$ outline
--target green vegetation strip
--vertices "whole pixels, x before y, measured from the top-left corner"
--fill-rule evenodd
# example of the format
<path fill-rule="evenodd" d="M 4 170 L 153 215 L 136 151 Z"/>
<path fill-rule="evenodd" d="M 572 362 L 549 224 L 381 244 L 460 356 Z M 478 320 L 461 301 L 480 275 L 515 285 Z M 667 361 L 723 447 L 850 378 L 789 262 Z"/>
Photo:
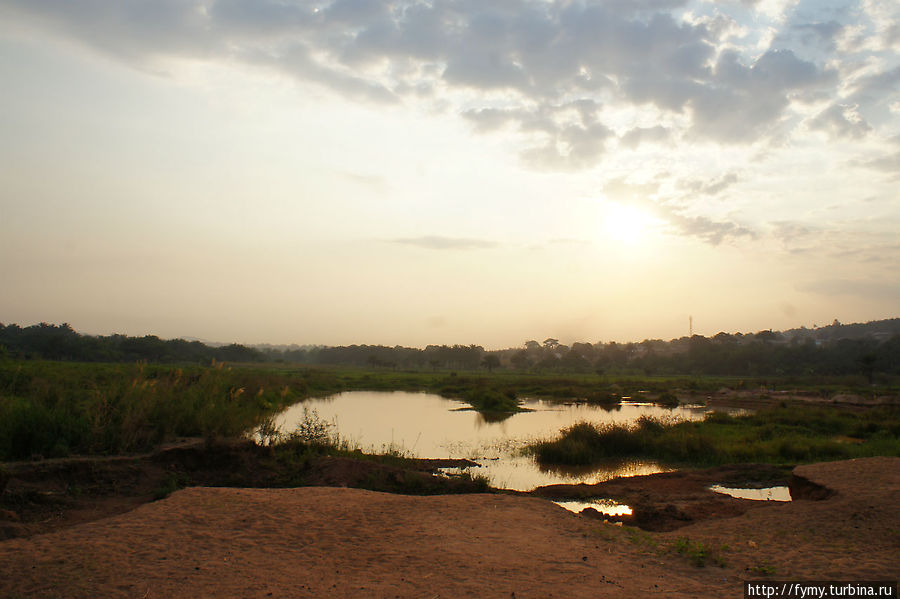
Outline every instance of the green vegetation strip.
<path fill-rule="evenodd" d="M 171 438 L 199 436 L 209 438 L 237 437 L 262 424 L 275 413 L 306 398 L 325 396 L 347 390 L 394 390 L 427 391 L 469 402 L 474 408 L 487 414 L 506 414 L 520 411 L 519 394 L 573 397 L 597 392 L 598 380 L 538 379 L 527 376 L 500 376 L 483 373 L 457 375 L 453 373 L 367 371 L 356 369 L 316 369 L 300 367 L 243 367 L 215 363 L 208 367 L 135 364 L 83 363 L 0 359 L 0 460 L 5 461 L 34 457 L 62 457 L 70 454 L 107 455 L 148 451 Z"/>
<path fill-rule="evenodd" d="M 325 396 L 347 390 L 394 390 L 425 391 L 463 400 L 485 414 L 510 414 L 521 410 L 517 397 L 524 395 L 556 397 L 597 397 L 604 401 L 616 401 L 619 395 L 597 377 L 567 378 L 537 378 L 532 376 L 473 373 L 371 371 L 356 369 L 323 369 L 277 366 L 232 366 L 217 362 L 208 367 L 137 364 L 114 364 L 0 359 L 0 461 L 17 460 L 39 455 L 46 457 L 62 457 L 70 454 L 107 455 L 148 451 L 171 438 L 199 436 L 209 438 L 237 437 L 265 422 L 271 415 L 306 398 Z"/>
<path fill-rule="evenodd" d="M 587 423 L 579 423 L 563 430 L 557 439 L 537 442 L 526 448 L 543 465 L 592 465 L 609 458 L 634 457 L 650 458 L 673 463 L 704 465 L 757 462 L 781 464 L 885 455 L 892 456 L 900 455 L 900 410 L 896 406 L 854 411 L 827 406 L 780 405 L 759 410 L 752 415 L 732 416 L 716 411 L 700 422 L 665 422 L 649 417 L 641 417 L 635 426 L 616 424 L 597 426 Z"/>
<path fill-rule="evenodd" d="M 25 459 L 37 454 L 46 457 L 61 457 L 70 454 L 115 454 L 147 451 L 176 436 L 238 437 L 270 414 L 300 400 L 324 385 L 315 377 L 287 377 L 274 373 L 232 368 L 219 364 L 209 367 L 188 367 L 184 368 L 138 365 L 2 361 L 0 365 L 0 460 Z"/>
<path fill-rule="evenodd" d="M 465 401 L 482 413 L 500 418 L 523 409 L 519 399 L 526 396 L 614 405 L 626 397 L 677 404 L 674 393 L 701 397 L 721 387 L 758 388 L 759 381 L 728 377 L 662 377 L 579 374 L 550 376 L 530 373 L 469 371 L 463 372 L 336 368 L 311 368 L 282 364 L 234 366 L 215 363 L 210 366 L 87 363 L 0 359 L 0 461 L 27 459 L 33 456 L 62 457 L 70 454 L 103 455 L 143 452 L 175 437 L 227 438 L 240 436 L 266 422 L 281 409 L 310 397 L 321 397 L 348 390 L 398 390 L 430 392 Z M 702 423 L 669 424 L 643 419 L 637 428 L 575 426 L 559 441 L 540 443 L 532 449 L 544 463 L 584 464 L 608 457 L 630 455 L 693 463 L 718 463 L 754 460 L 782 462 L 867 455 L 897 455 L 897 410 L 884 409 L 852 415 L 829 408 L 807 412 L 794 408 L 763 412 L 745 419 L 717 415 Z"/>

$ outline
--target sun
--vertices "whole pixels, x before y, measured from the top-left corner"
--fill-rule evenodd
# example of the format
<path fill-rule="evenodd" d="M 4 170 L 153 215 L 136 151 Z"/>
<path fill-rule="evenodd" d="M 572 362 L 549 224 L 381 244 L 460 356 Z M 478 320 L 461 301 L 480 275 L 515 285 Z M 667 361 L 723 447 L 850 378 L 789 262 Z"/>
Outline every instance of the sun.
<path fill-rule="evenodd" d="M 648 235 L 657 223 L 657 219 L 651 214 L 642 208 L 629 204 L 624 204 L 616 202 L 606 202 L 602 207 L 600 216 L 604 234 L 608 238 L 622 244 L 635 245 L 646 241 Z"/>

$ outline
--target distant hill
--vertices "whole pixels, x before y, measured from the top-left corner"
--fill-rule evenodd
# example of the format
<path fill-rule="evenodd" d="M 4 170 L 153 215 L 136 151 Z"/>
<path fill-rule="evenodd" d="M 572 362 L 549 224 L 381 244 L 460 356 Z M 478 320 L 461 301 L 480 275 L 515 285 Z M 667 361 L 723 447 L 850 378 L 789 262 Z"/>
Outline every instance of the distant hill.
<path fill-rule="evenodd" d="M 880 339 L 885 340 L 900 333 L 900 318 L 893 318 L 862 323 L 843 324 L 836 320 L 830 325 L 810 329 L 805 327 L 786 330 L 780 334 L 789 338 L 802 338 L 807 337 L 821 341 L 836 341 L 842 339 Z"/>

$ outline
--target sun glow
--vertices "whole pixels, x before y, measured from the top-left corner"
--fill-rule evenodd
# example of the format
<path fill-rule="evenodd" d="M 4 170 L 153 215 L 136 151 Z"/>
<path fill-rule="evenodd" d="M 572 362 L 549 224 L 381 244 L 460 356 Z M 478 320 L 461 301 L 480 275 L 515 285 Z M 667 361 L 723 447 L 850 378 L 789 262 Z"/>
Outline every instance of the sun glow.
<path fill-rule="evenodd" d="M 634 245 L 646 241 L 648 235 L 658 222 L 658 219 L 646 211 L 633 205 L 614 202 L 607 202 L 602 206 L 601 216 L 604 235 L 617 242 L 630 245 Z"/>

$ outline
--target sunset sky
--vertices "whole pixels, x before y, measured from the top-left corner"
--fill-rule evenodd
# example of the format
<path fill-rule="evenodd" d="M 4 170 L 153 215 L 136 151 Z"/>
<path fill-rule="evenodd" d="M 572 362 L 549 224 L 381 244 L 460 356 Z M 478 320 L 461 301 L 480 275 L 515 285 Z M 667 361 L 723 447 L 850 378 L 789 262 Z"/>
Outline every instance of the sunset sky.
<path fill-rule="evenodd" d="M 191 337 L 220 342 L 409 345 L 476 343 L 490 349 L 520 345 L 526 340 L 625 341 L 686 336 L 690 315 L 700 335 L 900 317 L 900 3 L 878 1 L 482 0 L 0 0 L 0 323 L 68 322 L 81 333 Z"/>

